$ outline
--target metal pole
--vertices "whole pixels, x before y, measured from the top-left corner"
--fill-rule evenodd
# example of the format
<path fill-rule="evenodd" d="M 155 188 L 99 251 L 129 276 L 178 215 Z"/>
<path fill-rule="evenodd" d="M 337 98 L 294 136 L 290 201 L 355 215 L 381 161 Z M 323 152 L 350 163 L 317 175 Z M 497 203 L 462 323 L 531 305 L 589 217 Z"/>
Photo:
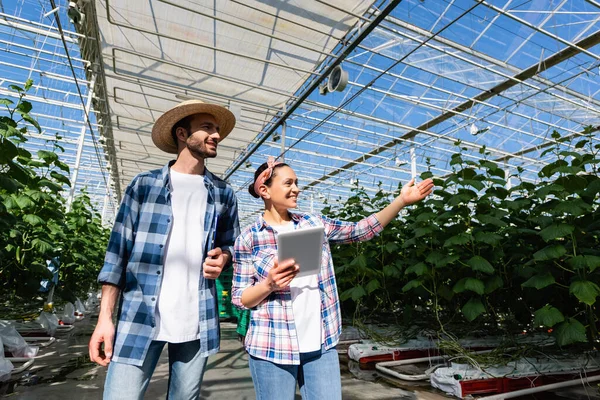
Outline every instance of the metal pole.
<path fill-rule="evenodd" d="M 81 158 L 83 150 L 85 135 L 89 121 L 87 120 L 90 113 L 96 77 L 93 73 L 91 79 L 88 89 L 88 95 L 86 100 L 84 116 L 84 124 L 81 129 L 73 172 L 71 179 L 71 186 L 68 198 L 67 197 L 66 211 L 70 212 L 75 193 Z"/>
<path fill-rule="evenodd" d="M 411 171 L 411 177 L 416 179 L 417 175 L 417 168 L 416 155 L 415 146 L 414 142 L 412 143 L 411 144 L 410 151 Z"/>
<path fill-rule="evenodd" d="M 109 189 L 107 186 L 102 210 L 101 218 L 101 222 L 103 226 L 106 226 L 106 214 L 108 206 L 109 199 L 109 195 L 108 191 Z"/>
<path fill-rule="evenodd" d="M 282 125 L 281 138 L 280 157 L 281 162 L 285 162 L 285 147 L 286 129 L 287 123 L 283 121 Z"/>

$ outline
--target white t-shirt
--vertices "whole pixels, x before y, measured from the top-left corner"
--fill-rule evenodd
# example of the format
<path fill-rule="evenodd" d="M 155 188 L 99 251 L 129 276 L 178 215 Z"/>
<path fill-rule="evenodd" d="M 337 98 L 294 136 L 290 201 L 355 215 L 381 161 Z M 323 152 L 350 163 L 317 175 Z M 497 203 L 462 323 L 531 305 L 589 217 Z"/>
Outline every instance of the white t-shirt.
<path fill-rule="evenodd" d="M 204 257 L 202 242 L 204 235 L 204 223 L 207 201 L 207 190 L 204 183 L 204 175 L 199 175 L 179 173 L 170 169 L 171 205 L 173 216 L 172 226 L 166 245 L 162 281 L 156 309 L 157 340 L 175 343 L 180 343 L 199 339 L 198 323 L 199 319 L 199 300 L 198 296 L 200 276 Z"/>
<path fill-rule="evenodd" d="M 292 307 L 298 340 L 299 353 L 305 353 L 320 350 L 322 345 L 321 297 L 318 284 L 318 275 L 314 274 L 301 277 L 295 277 L 290 284 L 290 288 L 292 301 Z M 271 227 L 279 233 L 294 230 L 294 223 L 292 221 L 283 225 L 275 225 Z"/>

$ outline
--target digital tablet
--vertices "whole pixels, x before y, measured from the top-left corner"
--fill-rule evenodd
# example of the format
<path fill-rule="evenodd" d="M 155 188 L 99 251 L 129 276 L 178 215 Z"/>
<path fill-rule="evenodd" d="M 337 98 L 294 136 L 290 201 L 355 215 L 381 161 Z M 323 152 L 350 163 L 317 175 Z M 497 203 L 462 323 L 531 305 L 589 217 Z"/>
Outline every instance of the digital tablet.
<path fill-rule="evenodd" d="M 299 266 L 299 272 L 296 276 L 298 277 L 316 274 L 320 271 L 321 265 L 322 246 L 324 235 L 324 226 L 304 228 L 291 231 L 283 232 L 279 233 L 277 237 L 278 257 L 280 261 L 293 258 Z"/>

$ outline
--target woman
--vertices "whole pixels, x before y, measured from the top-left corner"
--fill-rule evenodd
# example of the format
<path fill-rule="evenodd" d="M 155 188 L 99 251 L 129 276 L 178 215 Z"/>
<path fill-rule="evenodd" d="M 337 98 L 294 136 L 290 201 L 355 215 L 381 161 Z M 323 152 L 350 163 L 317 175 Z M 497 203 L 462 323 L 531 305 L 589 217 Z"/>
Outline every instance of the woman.
<path fill-rule="evenodd" d="M 276 163 L 271 156 L 268 162 L 261 165 L 254 175 L 254 183 L 248 188 L 251 195 L 264 201 L 264 213 L 238 236 L 234 248 L 234 274 L 232 288 L 232 303 L 242 309 L 252 309 L 249 328 L 245 340 L 245 346 L 250 358 L 249 362 L 257 399 L 294 399 L 297 383 L 304 399 L 341 399 L 341 384 L 339 362 L 336 347 L 341 331 L 341 317 L 337 290 L 329 243 L 349 243 L 369 240 L 379 233 L 399 212 L 403 207 L 421 200 L 431 193 L 434 184 L 430 178 L 414 186 L 414 178 L 401 191 L 400 195 L 382 210 L 356 223 L 342 222 L 318 215 L 289 212 L 297 207 L 298 181 L 293 169 L 284 163 Z M 300 269 L 293 260 L 277 260 L 277 233 L 313 226 L 324 226 L 325 230 L 320 274 L 294 278 Z"/>

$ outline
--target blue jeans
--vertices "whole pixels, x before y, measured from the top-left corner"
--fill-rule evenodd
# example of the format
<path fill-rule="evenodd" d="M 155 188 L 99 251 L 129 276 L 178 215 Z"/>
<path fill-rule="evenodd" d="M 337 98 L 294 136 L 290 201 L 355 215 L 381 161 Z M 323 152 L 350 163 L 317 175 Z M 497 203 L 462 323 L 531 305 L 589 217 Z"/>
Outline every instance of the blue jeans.
<path fill-rule="evenodd" d="M 175 400 L 190 399 L 198 399 L 200 395 L 200 389 L 207 360 L 207 357 L 200 357 L 200 340 L 188 342 L 168 344 L 169 360 L 169 377 L 167 398 Z M 144 395 L 161 354 L 163 348 L 166 342 L 160 341 L 152 341 L 142 367 L 112 361 L 109 365 L 104 390 L 104 400 L 126 400 L 143 399 Z"/>
<path fill-rule="evenodd" d="M 289 365 L 277 364 L 250 356 L 249 363 L 256 394 L 256 400 L 291 400 L 295 399 L 296 384 L 298 384 L 303 400 L 341 400 L 341 382 L 339 360 L 335 347 L 328 350 L 322 349 L 318 351 L 300 354 L 300 365 Z"/>

